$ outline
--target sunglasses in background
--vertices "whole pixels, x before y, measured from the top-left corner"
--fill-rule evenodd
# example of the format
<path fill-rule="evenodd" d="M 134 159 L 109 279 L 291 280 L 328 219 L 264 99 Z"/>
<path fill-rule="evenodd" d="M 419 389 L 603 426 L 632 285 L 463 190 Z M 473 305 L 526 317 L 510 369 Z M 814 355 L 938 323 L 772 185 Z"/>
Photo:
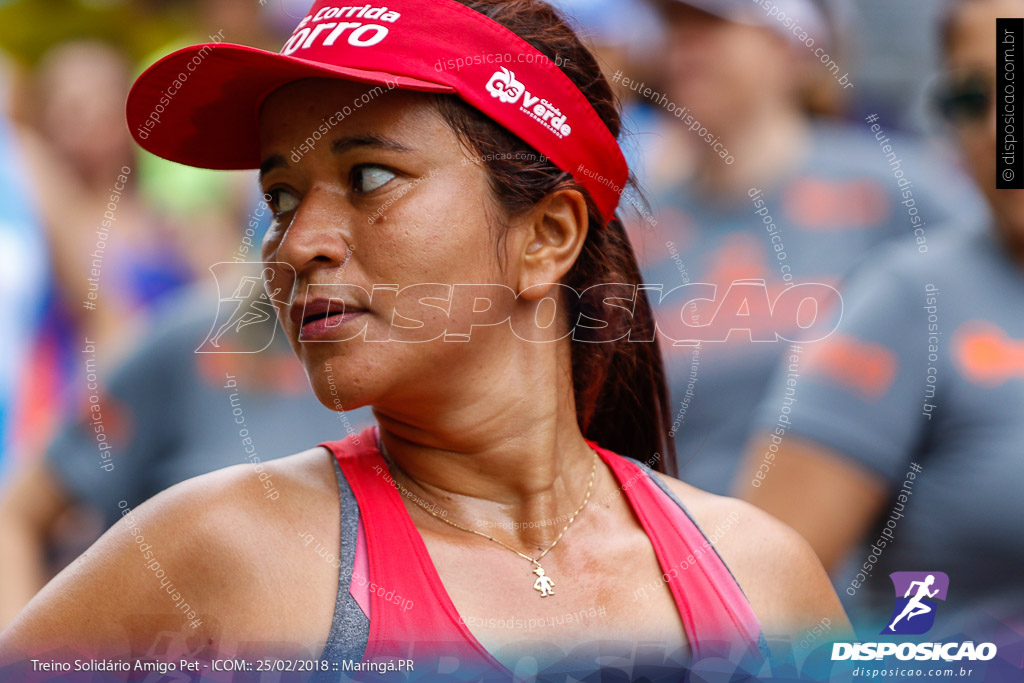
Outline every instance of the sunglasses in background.
<path fill-rule="evenodd" d="M 935 87 L 933 98 L 934 104 L 939 114 L 948 122 L 957 126 L 973 125 L 984 122 L 990 114 L 995 100 L 995 82 L 994 75 L 984 72 L 976 71 L 951 74 L 942 77 Z"/>

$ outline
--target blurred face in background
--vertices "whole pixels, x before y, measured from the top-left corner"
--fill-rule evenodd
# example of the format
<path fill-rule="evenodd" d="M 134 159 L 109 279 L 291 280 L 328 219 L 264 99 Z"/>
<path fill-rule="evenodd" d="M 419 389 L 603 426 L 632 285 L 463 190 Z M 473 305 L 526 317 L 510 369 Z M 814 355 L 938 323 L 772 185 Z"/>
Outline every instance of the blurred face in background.
<path fill-rule="evenodd" d="M 946 114 L 953 122 L 957 138 L 972 176 L 985 195 L 995 216 L 998 228 L 1017 253 L 1024 253 L 1024 190 L 996 190 L 997 129 L 996 124 L 995 81 L 997 67 L 996 46 L 996 17 L 1024 17 L 1024 0 L 976 0 L 962 4 L 950 25 L 946 53 L 948 72 L 943 89 Z M 1020 142 L 1016 149 L 1021 153 Z"/>
<path fill-rule="evenodd" d="M 39 81 L 42 132 L 63 156 L 83 175 L 98 173 L 105 174 L 110 166 L 120 167 L 131 154 L 131 141 L 125 120 L 124 105 L 128 89 L 128 67 L 122 56 L 113 49 L 98 43 L 71 43 L 57 48 L 47 55 L 41 67 Z"/>
<path fill-rule="evenodd" d="M 680 2 L 665 1 L 662 6 L 668 25 L 667 34 L 668 44 L 665 59 L 669 97 L 679 107 L 687 106 L 710 129 L 723 133 L 737 129 L 763 109 L 774 109 L 795 102 L 805 68 L 785 39 L 768 29 L 731 22 L 695 9 Z"/>

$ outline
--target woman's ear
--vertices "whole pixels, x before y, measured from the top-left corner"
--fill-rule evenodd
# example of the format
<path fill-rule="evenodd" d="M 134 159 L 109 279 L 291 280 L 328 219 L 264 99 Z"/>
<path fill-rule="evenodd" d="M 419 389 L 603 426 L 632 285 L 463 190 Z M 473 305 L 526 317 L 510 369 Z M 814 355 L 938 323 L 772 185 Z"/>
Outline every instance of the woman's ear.
<path fill-rule="evenodd" d="M 533 210 L 526 221 L 522 252 L 520 256 L 519 280 L 516 293 L 525 292 L 524 298 L 528 300 L 539 300 L 548 295 L 550 287 L 537 286 L 557 284 L 571 268 L 582 250 L 589 227 L 589 218 L 586 201 L 581 193 L 573 188 L 553 192 L 543 199 Z"/>

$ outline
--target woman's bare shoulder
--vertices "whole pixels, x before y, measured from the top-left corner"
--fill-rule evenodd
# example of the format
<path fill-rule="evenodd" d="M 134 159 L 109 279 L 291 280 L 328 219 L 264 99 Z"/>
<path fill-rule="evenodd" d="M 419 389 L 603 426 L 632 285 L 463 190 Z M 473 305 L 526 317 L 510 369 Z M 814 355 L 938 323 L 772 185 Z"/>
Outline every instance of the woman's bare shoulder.
<path fill-rule="evenodd" d="M 308 563 L 300 562 L 303 534 L 314 534 L 337 553 L 339 523 L 337 483 L 328 452 L 319 448 L 256 464 L 241 464 L 202 475 L 173 486 L 133 509 L 121 504 L 123 517 L 84 553 L 47 584 L 5 631 L 0 641 L 2 658 L 15 658 L 74 643 L 77 648 L 97 653 L 144 652 L 155 633 L 178 632 L 213 643 L 217 640 L 272 640 L 281 632 L 273 622 L 286 623 L 307 605 L 291 606 L 294 599 L 304 603 L 293 580 L 298 572 L 312 590 L 336 591 L 337 571 L 312 554 Z M 331 602 L 319 616 L 329 630 Z"/>
<path fill-rule="evenodd" d="M 793 635 L 813 627 L 826 618 L 834 630 L 848 627 L 848 622 L 826 573 L 810 545 L 794 530 L 762 510 L 742 500 L 712 494 L 673 478 L 660 475 L 684 505 L 697 525 L 704 533 L 735 577 L 767 633 L 774 635 Z"/>

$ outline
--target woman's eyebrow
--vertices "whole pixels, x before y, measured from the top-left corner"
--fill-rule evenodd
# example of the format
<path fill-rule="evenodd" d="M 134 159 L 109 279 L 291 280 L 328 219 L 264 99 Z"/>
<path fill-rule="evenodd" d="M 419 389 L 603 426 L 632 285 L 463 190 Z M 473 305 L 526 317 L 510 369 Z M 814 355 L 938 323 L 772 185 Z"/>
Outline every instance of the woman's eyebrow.
<path fill-rule="evenodd" d="M 334 140 L 331 144 L 331 150 L 333 154 L 340 154 L 356 148 L 373 148 L 405 153 L 414 151 L 413 149 L 393 139 L 384 136 L 373 134 L 366 135 L 348 136 Z M 272 170 L 289 165 L 284 156 L 275 154 L 270 156 L 261 163 L 259 173 L 260 179 Z"/>
<path fill-rule="evenodd" d="M 259 170 L 259 180 L 262 180 L 263 177 L 272 170 L 281 167 L 287 167 L 288 163 L 282 155 L 275 154 L 268 157 L 261 164 Z"/>
<path fill-rule="evenodd" d="M 407 153 L 413 151 L 412 149 L 394 139 L 379 135 L 373 134 L 350 136 L 338 138 L 331 143 L 331 149 L 332 153 L 337 154 L 343 153 L 355 148 L 366 147 Z"/>

